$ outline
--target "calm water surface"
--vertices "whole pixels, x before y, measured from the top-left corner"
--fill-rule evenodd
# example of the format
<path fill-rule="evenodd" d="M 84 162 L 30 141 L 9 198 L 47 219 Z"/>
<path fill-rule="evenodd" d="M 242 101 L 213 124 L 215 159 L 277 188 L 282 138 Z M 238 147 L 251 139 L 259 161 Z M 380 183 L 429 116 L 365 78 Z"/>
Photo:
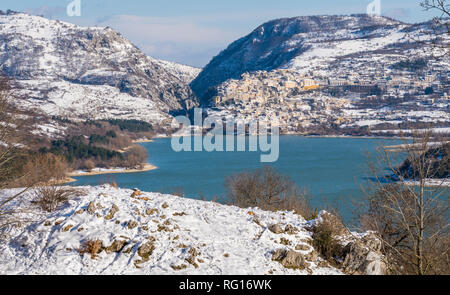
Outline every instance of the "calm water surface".
<path fill-rule="evenodd" d="M 340 205 L 341 209 L 349 207 L 348 200 L 362 198 L 361 185 L 365 184 L 365 176 L 368 175 L 367 168 L 367 152 L 374 154 L 377 146 L 398 144 L 399 141 L 376 139 L 350 138 L 309 138 L 297 136 L 280 136 L 280 155 L 278 161 L 269 165 L 274 167 L 280 172 L 289 176 L 299 187 L 307 189 L 312 196 L 312 204 L 316 207 L 322 208 L 328 204 L 333 205 Z M 268 164 L 260 164 L 260 152 L 174 152 L 171 147 L 171 139 L 157 139 L 153 142 L 142 144 L 148 151 L 150 157 L 149 162 L 159 167 L 157 170 L 140 173 L 89 176 L 77 178 L 78 182 L 73 185 L 97 185 L 108 179 L 114 179 L 121 188 L 138 188 L 143 191 L 169 193 L 183 191 L 187 197 L 211 199 L 217 196 L 225 199 L 225 192 L 224 181 L 227 176 L 248 169 L 255 169 Z M 345 216 L 351 212 L 344 212 Z"/>

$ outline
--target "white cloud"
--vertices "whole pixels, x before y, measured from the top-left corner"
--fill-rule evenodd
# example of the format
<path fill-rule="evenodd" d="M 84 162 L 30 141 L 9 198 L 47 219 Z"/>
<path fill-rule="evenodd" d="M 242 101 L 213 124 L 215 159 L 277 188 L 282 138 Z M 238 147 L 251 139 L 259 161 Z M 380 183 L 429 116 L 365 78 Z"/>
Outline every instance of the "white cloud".
<path fill-rule="evenodd" d="M 129 15 L 117 15 L 105 19 L 99 20 L 96 25 L 103 26 L 109 26 L 118 31 L 134 43 L 147 54 L 152 56 L 158 58 L 187 63 L 196 66 L 203 66 L 211 59 L 214 54 L 218 53 L 218 48 L 222 49 L 240 36 L 238 34 L 204 24 L 197 23 L 193 20 L 184 18 L 152 17 Z"/>

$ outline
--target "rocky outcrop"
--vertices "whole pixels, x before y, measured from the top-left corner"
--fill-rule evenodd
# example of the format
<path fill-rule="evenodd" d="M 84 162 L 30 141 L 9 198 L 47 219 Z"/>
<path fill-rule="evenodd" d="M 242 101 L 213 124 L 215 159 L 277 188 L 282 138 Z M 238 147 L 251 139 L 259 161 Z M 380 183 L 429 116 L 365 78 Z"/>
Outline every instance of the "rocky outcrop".
<path fill-rule="evenodd" d="M 114 204 L 110 210 L 108 214 L 105 218 L 106 220 L 110 220 L 114 218 L 114 216 L 119 210 L 119 208 Z"/>
<path fill-rule="evenodd" d="M 302 254 L 292 250 L 280 249 L 274 252 L 272 256 L 272 260 L 278 262 L 284 266 L 285 268 L 302 270 L 308 267 L 309 267 L 309 263 L 307 262 Z"/>
<path fill-rule="evenodd" d="M 352 233 L 342 222 L 338 217 L 325 211 L 321 211 L 317 219 L 313 222 L 313 226 L 309 229 L 313 234 L 313 245 L 328 261 L 342 269 L 345 273 L 355 275 L 383 275 L 386 271 L 386 266 L 384 261 L 384 257 L 381 251 L 382 246 L 382 242 L 375 232 L 370 232 L 363 234 Z"/>
<path fill-rule="evenodd" d="M 273 233 L 277 234 L 281 234 L 286 233 L 290 235 L 296 234 L 298 231 L 298 229 L 293 226 L 289 224 L 283 227 L 282 224 L 273 224 L 267 227 Z"/>
<path fill-rule="evenodd" d="M 142 261 L 148 261 L 150 256 L 153 252 L 155 248 L 155 247 L 152 241 L 150 241 L 146 243 L 139 247 L 138 251 L 138 255 L 144 260 Z"/>
<path fill-rule="evenodd" d="M 109 254 L 115 252 L 113 253 L 118 253 L 123 250 L 124 247 L 128 244 L 127 241 L 123 240 L 114 240 L 114 241 L 111 245 L 111 246 L 105 248 L 105 251 Z"/>
<path fill-rule="evenodd" d="M 350 242 L 345 246 L 342 265 L 343 271 L 350 274 L 371 275 L 382 275 L 386 274 L 386 267 L 381 250 L 382 243 L 378 237 L 374 233 L 370 233 L 361 239 Z"/>

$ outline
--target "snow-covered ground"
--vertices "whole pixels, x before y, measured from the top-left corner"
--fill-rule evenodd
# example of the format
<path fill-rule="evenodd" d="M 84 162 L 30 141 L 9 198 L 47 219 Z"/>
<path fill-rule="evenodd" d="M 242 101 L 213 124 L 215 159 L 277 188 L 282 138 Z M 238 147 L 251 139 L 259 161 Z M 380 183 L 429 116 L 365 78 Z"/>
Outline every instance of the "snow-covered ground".
<path fill-rule="evenodd" d="M 306 255 L 314 250 L 308 244 L 312 234 L 305 228 L 310 222 L 291 212 L 268 212 L 257 209 L 246 209 L 156 193 L 145 193 L 132 197 L 133 191 L 104 185 L 97 187 L 80 187 L 84 192 L 53 213 L 44 213 L 36 209 L 31 213 L 22 215 L 33 220 L 19 228 L 14 228 L 9 231 L 7 241 L 0 243 L 0 274 L 222 274 L 341 274 L 340 270 L 321 264 L 321 258 L 314 258 L 305 270 L 286 269 L 279 263 L 272 260 L 273 251 L 280 249 L 294 249 L 300 245 L 302 250 L 296 251 Z M 99 253 L 93 260 L 90 254 L 80 254 L 79 249 L 89 240 L 101 240 L 103 247 L 112 247 L 109 255 L 106 250 Z M 279 223 L 283 226 L 289 225 L 295 227 L 299 232 L 276 234 L 268 230 L 268 226 Z M 13 194 L 14 190 L 0 191 L 0 198 Z M 108 216 L 112 207 L 118 210 L 115 214 Z M 289 246 L 281 244 L 282 239 L 291 242 Z M 28 192 L 26 200 L 30 201 L 33 194 Z M 151 254 L 146 256 L 150 248 L 154 248 Z"/>
<path fill-rule="evenodd" d="M 445 178 L 447 179 L 426 179 L 425 182 L 425 186 L 430 187 L 440 187 L 438 188 L 450 187 L 450 178 Z M 417 181 L 407 181 L 406 184 L 408 185 L 415 186 L 419 186 L 421 182 Z"/>
<path fill-rule="evenodd" d="M 35 109 L 51 116 L 58 116 L 76 120 L 115 118 L 116 119 L 137 119 L 158 125 L 170 118 L 169 111 L 182 109 L 185 103 L 190 103 L 193 97 L 188 84 L 199 73 L 200 69 L 155 59 L 146 55 L 121 35 L 110 28 L 92 27 L 82 27 L 67 23 L 21 13 L 13 13 L 6 15 L 0 15 L 0 66 L 5 74 L 14 81 L 13 86 L 14 93 L 23 99 L 18 102 L 19 106 L 25 109 Z"/>

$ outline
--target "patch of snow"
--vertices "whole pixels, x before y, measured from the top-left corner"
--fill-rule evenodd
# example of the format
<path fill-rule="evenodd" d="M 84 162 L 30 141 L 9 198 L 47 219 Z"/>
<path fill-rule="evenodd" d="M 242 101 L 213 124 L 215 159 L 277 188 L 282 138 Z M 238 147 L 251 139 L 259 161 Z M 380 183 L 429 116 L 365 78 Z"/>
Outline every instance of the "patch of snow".
<path fill-rule="evenodd" d="M 104 185 L 97 187 L 79 187 L 85 191 L 84 195 L 71 200 L 62 208 L 53 213 L 32 213 L 33 222 L 20 228 L 11 228 L 8 241 L 0 244 L 0 274 L 191 274 L 214 275 L 241 274 L 263 275 L 271 271 L 275 274 L 307 274 L 307 270 L 297 270 L 287 269 L 271 259 L 274 250 L 294 247 L 306 239 L 311 239 L 311 233 L 304 228 L 310 223 L 292 212 L 268 212 L 257 209 L 242 209 L 237 207 L 155 193 L 145 193 L 135 198 L 131 197 L 133 191 Z M 122 240 L 128 243 L 121 252 L 108 254 L 104 250 L 93 260 L 89 254 L 80 255 L 79 250 L 87 240 L 100 240 L 104 246 L 110 246 L 114 241 Z M 267 227 L 275 223 L 288 224 L 300 229 L 296 235 L 273 234 Z M 152 240 L 155 248 L 148 260 L 143 262 L 138 253 L 138 248 Z M 310 268 L 313 274 L 341 274 L 340 270 L 330 267 L 320 267 L 312 262 Z M 189 251 L 194 248 L 199 253 L 196 257 L 197 268 L 186 261 L 190 256 Z M 104 218 L 115 204 L 119 210 L 111 219 Z M 292 246 L 280 245 L 280 237 L 292 241 Z M 0 199 L 12 194 L 15 190 L 0 191 Z M 91 203 L 94 210 L 92 215 L 86 210 Z M 30 201 L 34 193 L 30 192 L 26 195 L 26 200 Z M 136 227 L 127 227 L 130 221 L 136 222 Z M 178 271 L 173 269 L 183 265 L 187 267 Z M 310 250 L 302 251 L 306 255 Z M 259 224 L 254 221 L 257 216 Z"/>

